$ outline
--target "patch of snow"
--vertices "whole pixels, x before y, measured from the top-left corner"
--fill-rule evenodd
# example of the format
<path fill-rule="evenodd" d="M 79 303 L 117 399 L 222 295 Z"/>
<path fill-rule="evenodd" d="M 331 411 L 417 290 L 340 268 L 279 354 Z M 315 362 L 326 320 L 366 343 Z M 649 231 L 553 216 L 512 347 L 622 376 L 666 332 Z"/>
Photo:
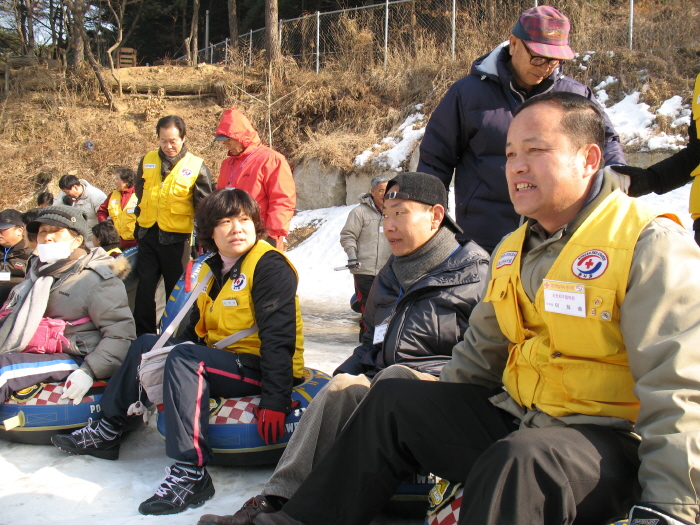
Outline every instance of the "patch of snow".
<path fill-rule="evenodd" d="M 675 117 L 683 108 L 682 97 L 676 95 L 665 101 L 661 105 L 657 110 L 658 114 L 671 118 Z"/>
<path fill-rule="evenodd" d="M 362 168 L 370 159 L 379 166 L 388 169 L 398 172 L 402 171 L 401 165 L 408 159 L 416 145 L 422 138 L 425 132 L 425 115 L 419 112 L 408 116 L 405 120 L 396 130 L 397 136 L 388 136 L 381 140 L 382 144 L 394 144 L 390 149 L 375 154 L 372 150 L 368 150 L 359 155 L 355 159 L 355 165 Z"/>
<path fill-rule="evenodd" d="M 619 81 L 613 76 L 609 76 L 592 89 L 595 91 L 601 90 L 608 86 L 617 82 Z"/>
<path fill-rule="evenodd" d="M 609 97 L 607 93 L 604 89 L 601 89 L 596 92 L 596 97 L 599 102 L 604 106 L 602 107 L 606 107 L 606 103 L 609 99 Z"/>
<path fill-rule="evenodd" d="M 648 111 L 649 107 L 647 104 L 639 102 L 640 92 L 634 92 L 626 97 L 621 101 L 606 110 L 606 111 L 619 135 L 622 144 L 630 146 L 641 146 L 650 138 L 651 134 L 649 127 L 653 123 L 655 118 L 653 114 Z"/>

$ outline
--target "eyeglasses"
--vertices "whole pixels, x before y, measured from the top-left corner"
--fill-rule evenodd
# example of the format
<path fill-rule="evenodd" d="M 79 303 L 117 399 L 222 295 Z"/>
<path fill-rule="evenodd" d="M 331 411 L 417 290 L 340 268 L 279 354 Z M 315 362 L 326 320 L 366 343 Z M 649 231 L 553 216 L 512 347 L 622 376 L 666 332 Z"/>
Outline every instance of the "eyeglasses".
<path fill-rule="evenodd" d="M 522 42 L 523 45 L 530 57 L 530 64 L 536 66 L 542 66 L 546 64 L 549 67 L 556 67 L 561 61 L 560 59 L 550 58 L 542 56 L 537 56 L 533 55 L 526 44 Z"/>

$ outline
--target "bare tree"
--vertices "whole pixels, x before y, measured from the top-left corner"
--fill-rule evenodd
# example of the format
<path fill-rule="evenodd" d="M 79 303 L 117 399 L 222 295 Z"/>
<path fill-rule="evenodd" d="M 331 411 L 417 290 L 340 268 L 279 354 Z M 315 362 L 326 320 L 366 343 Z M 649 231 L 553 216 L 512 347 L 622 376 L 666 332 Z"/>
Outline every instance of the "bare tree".
<path fill-rule="evenodd" d="M 237 48 L 238 34 L 238 26 L 237 11 L 236 0 L 228 0 L 228 7 L 229 27 L 231 46 L 235 49 Z"/>
<path fill-rule="evenodd" d="M 142 11 L 144 0 L 107 0 L 107 3 L 113 17 L 117 30 L 117 37 L 115 43 L 107 50 L 107 54 L 110 65 L 110 71 L 118 86 L 118 92 L 121 96 L 122 90 L 122 86 L 120 78 L 115 72 L 113 54 L 121 45 L 123 41 L 123 23 L 124 15 L 127 5 L 139 2 L 138 11 L 133 20 L 127 36 L 128 37 L 134 29 Z"/>
<path fill-rule="evenodd" d="M 188 44 L 189 44 L 188 60 L 191 65 L 196 65 L 198 61 L 198 18 L 199 14 L 200 0 L 193 0 L 193 6 L 192 19 Z"/>
<path fill-rule="evenodd" d="M 117 110 L 116 106 L 109 86 L 107 84 L 102 73 L 102 68 L 95 58 L 89 45 L 84 47 L 90 65 L 94 72 L 101 90 L 110 106 L 110 110 Z M 70 10 L 73 17 L 73 32 L 79 34 L 83 42 L 89 42 L 84 24 L 77 24 L 76 21 L 81 14 L 80 9 L 83 9 L 82 14 L 84 20 L 84 7 L 83 0 L 65 0 L 67 6 Z"/>
<path fill-rule="evenodd" d="M 279 62 L 281 58 L 281 54 L 279 36 L 279 27 L 278 4 L 277 0 L 265 0 L 265 30 L 267 57 L 270 64 Z"/>
<path fill-rule="evenodd" d="M 70 35 L 71 49 L 68 62 L 69 65 L 78 68 L 83 64 L 85 55 L 85 42 L 87 42 L 87 37 L 84 29 L 86 6 L 84 0 L 64 0 L 69 11 L 67 29 Z"/>

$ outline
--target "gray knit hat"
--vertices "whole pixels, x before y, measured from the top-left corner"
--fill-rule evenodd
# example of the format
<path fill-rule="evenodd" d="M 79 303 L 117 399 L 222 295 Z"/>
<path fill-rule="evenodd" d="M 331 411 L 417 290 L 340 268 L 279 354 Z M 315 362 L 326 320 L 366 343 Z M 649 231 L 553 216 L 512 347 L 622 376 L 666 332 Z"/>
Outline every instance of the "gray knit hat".
<path fill-rule="evenodd" d="M 29 233 L 38 233 L 41 224 L 44 224 L 71 229 L 83 237 L 85 241 L 89 240 L 91 233 L 86 217 L 83 211 L 69 206 L 61 205 L 55 205 L 43 208 L 37 218 L 27 224 L 26 228 Z"/>

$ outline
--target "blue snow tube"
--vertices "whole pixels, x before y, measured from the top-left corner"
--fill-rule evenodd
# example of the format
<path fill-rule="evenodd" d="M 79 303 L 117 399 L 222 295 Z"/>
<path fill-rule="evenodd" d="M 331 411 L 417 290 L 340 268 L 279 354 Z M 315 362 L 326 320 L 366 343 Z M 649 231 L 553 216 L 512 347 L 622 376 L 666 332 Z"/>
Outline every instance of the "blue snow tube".
<path fill-rule="evenodd" d="M 257 420 L 254 415 L 254 408 L 260 403 L 260 396 L 252 396 L 226 399 L 222 398 L 210 399 L 209 435 L 208 442 L 214 452 L 214 464 L 221 465 L 242 466 L 276 464 L 281 456 L 304 411 L 313 398 L 331 378 L 325 373 L 309 368 L 304 368 L 303 377 L 304 381 L 292 390 L 292 400 L 301 402 L 301 407 L 290 413 L 285 420 L 285 433 L 276 444 L 266 445 L 257 432 Z M 166 415 L 159 410 L 157 425 L 158 432 L 166 438 L 165 421 Z"/>
<path fill-rule="evenodd" d="M 160 323 L 160 332 L 166 329 L 172 320 L 187 301 L 196 286 L 199 273 L 203 263 L 214 253 L 207 253 L 200 256 L 195 260 L 189 262 L 186 267 L 185 271 L 176 284 L 167 301 L 165 307 Z M 179 328 L 185 328 L 187 323 L 184 319 Z"/>
<path fill-rule="evenodd" d="M 50 444 L 50 437 L 57 433 L 68 433 L 87 424 L 89 419 L 98 420 L 102 418 L 102 411 L 99 402 L 107 383 L 103 381 L 96 381 L 80 404 L 74 405 L 72 400 L 66 399 L 60 401 L 60 396 L 63 389 L 64 383 L 51 383 L 41 384 L 41 389 L 28 399 L 18 400 L 14 396 L 0 406 L 0 439 L 22 443 L 33 444 Z"/>

